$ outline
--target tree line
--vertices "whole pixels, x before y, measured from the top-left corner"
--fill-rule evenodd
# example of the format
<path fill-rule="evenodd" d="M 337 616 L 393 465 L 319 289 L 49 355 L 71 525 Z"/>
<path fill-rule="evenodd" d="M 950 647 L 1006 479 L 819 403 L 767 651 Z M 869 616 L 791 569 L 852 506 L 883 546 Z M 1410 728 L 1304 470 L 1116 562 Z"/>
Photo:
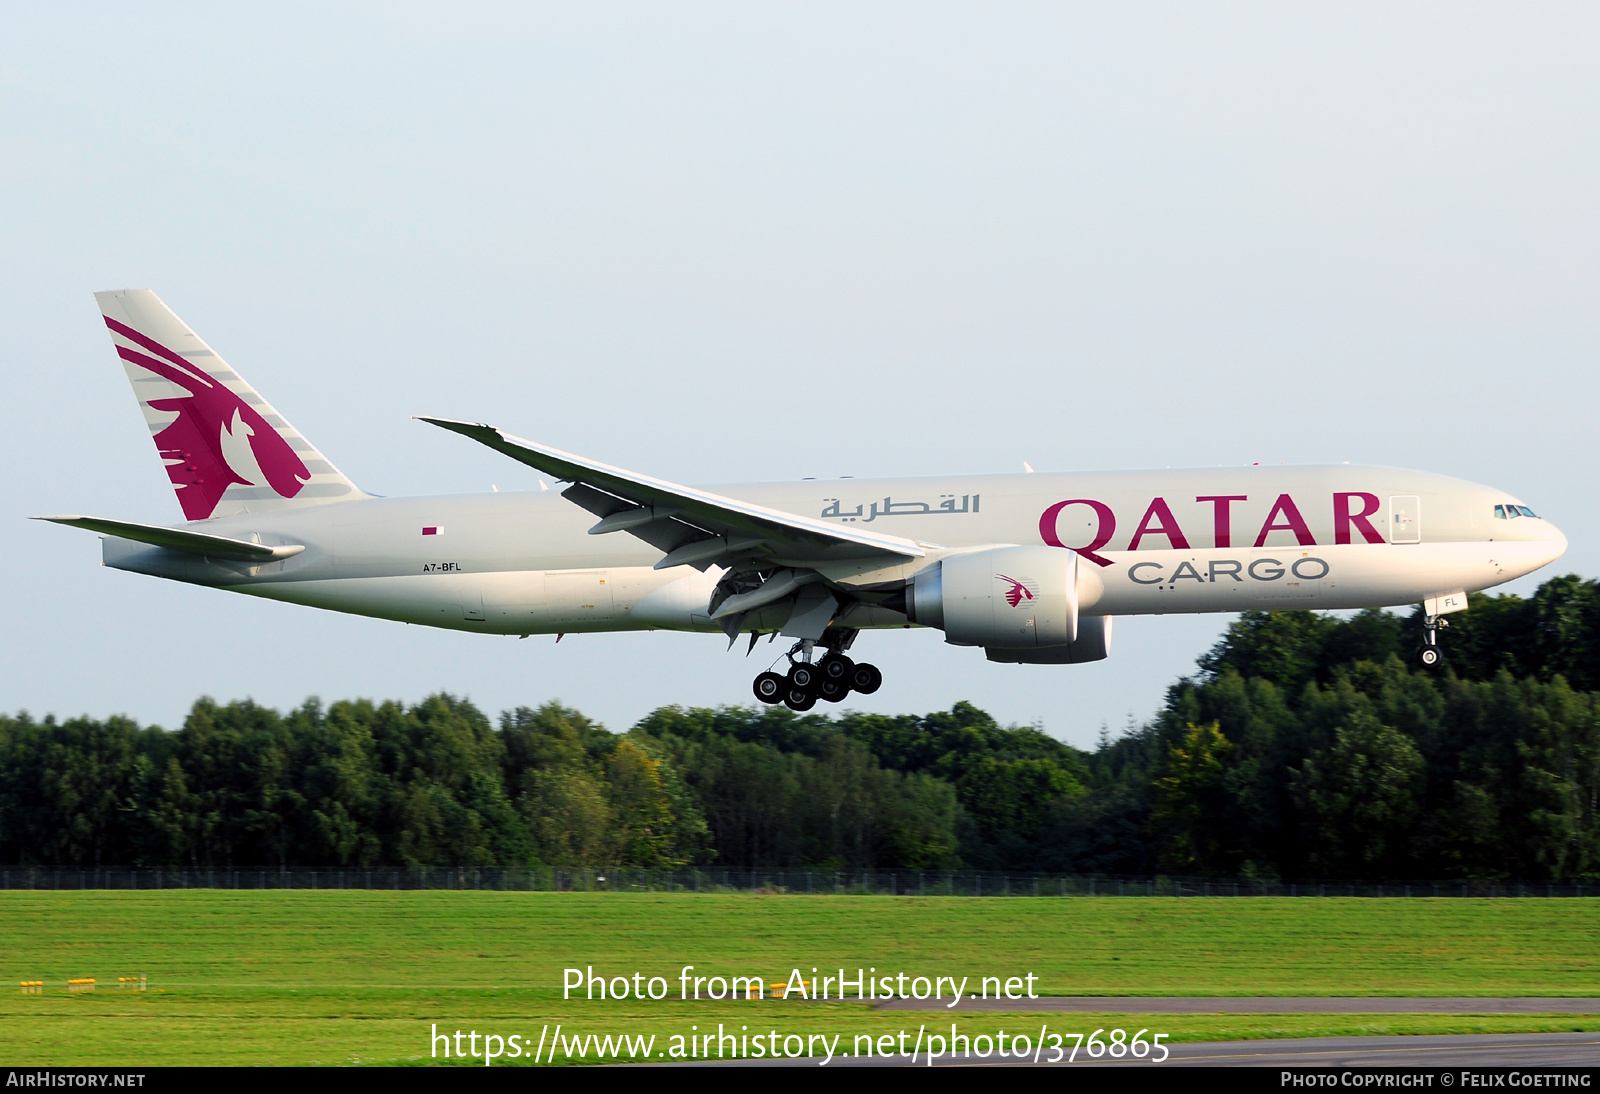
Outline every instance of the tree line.
<path fill-rule="evenodd" d="M 1422 619 L 1373 609 L 1345 618 L 1302 611 L 1243 614 L 1169 695 L 1155 719 L 1080 751 L 1033 727 L 1006 727 L 968 703 L 925 715 L 796 714 L 782 707 L 660 708 L 620 735 L 557 703 L 503 712 L 496 722 L 465 700 L 441 693 L 414 704 L 311 700 L 285 714 L 248 702 L 198 701 L 177 731 L 109 719 L 0 716 L 0 863 L 61 866 L 418 868 L 425 867 L 880 867 L 1292 878 L 1435 879 L 1458 878 L 1593 879 L 1600 869 L 1600 583 L 1562 576 L 1529 597 L 1475 595 L 1445 634 L 1446 668 L 1424 672 L 1401 659 L 1418 643 Z"/>

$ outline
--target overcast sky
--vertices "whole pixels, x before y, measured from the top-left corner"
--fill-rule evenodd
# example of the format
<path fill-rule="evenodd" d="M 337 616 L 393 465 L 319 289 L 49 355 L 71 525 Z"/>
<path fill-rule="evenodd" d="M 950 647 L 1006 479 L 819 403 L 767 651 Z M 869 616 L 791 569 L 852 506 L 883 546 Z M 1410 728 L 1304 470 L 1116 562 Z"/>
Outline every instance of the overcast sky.
<path fill-rule="evenodd" d="M 1504 487 L 1556 521 L 1573 544 L 1554 572 L 1600 573 L 1595 430 L 1600 184 L 1600 6 L 1355 3 L 1326 4 L 193 5 L 11 5 L 0 45 L 0 311 L 8 336 L 1 510 L 8 536 L 0 710 L 130 716 L 175 727 L 197 694 L 293 706 L 309 695 L 414 699 L 443 688 L 494 710 L 558 698 L 621 730 L 657 704 L 745 703 L 758 668 L 713 637 L 650 634 L 526 639 L 468 636 L 275 604 L 99 568 L 96 536 L 23 518 L 67 511 L 170 524 L 182 517 L 94 307 L 94 289 L 151 287 L 358 484 L 389 495 L 530 487 L 532 473 L 470 442 L 409 420 L 417 412 L 491 421 L 517 434 L 682 483 L 911 474 L 1351 461 L 1439 471 Z M 1149 714 L 1227 623 L 1226 616 L 1121 619 L 1111 661 L 1073 668 L 996 666 L 929 633 L 865 634 L 854 652 L 884 668 L 887 684 L 858 708 L 920 713 L 966 699 L 1079 744 Z"/>

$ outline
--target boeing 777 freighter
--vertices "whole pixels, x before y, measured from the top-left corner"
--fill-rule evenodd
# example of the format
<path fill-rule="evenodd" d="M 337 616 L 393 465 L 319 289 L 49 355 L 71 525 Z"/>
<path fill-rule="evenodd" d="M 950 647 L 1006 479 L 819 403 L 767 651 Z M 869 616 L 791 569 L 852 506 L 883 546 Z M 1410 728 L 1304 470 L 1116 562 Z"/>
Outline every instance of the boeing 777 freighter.
<path fill-rule="evenodd" d="M 353 484 L 149 290 L 95 294 L 186 519 L 174 527 L 81 516 L 41 518 L 101 533 L 106 566 L 309 606 L 462 631 L 517 635 L 663 629 L 741 636 L 791 638 L 788 674 L 764 672 L 754 680 L 757 698 L 799 710 L 879 688 L 879 671 L 848 656 L 862 631 L 920 626 L 941 629 L 950 644 L 982 648 L 990 661 L 1043 666 L 1090 662 L 1108 656 L 1114 615 L 1424 604 L 1423 665 L 1438 664 L 1441 617 L 1467 607 L 1466 595 L 1530 573 L 1563 555 L 1566 537 L 1519 500 L 1499 490 L 1432 473 L 1351 465 L 1026 474 L 685 487 L 513 437 L 490 425 L 423 417 L 565 484 L 565 489 L 437 497 L 375 498 Z"/>

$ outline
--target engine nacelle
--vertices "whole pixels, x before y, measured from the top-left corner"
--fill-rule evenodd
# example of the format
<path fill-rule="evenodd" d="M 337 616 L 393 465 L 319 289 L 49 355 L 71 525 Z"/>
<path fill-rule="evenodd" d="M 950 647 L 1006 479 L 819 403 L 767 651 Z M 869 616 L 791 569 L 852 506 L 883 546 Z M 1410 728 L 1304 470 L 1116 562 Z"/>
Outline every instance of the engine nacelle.
<path fill-rule="evenodd" d="M 1074 641 L 1068 645 L 1033 649 L 1006 649 L 990 648 L 985 651 L 988 659 L 993 662 L 1023 664 L 1079 664 L 1105 659 L 1110 653 L 1113 616 L 1080 616 L 1077 635 Z"/>
<path fill-rule="evenodd" d="M 1005 650 L 1025 650 L 1069 646 L 1078 636 L 1080 597 L 1079 555 L 1070 550 L 1040 546 L 1007 546 L 989 548 L 947 557 L 916 576 L 905 590 L 905 614 L 912 623 L 943 629 L 948 643 Z M 1087 575 L 1092 586 L 1091 604 L 1102 589 L 1096 576 Z"/>

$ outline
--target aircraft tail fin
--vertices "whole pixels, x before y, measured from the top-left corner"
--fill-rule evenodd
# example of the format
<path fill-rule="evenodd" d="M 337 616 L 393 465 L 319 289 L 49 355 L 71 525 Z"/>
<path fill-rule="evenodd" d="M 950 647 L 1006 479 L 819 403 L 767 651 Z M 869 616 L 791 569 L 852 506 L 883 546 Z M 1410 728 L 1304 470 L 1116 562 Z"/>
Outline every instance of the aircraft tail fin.
<path fill-rule="evenodd" d="M 186 517 L 190 521 L 368 498 L 150 291 L 133 289 L 95 293 L 96 299 Z"/>

